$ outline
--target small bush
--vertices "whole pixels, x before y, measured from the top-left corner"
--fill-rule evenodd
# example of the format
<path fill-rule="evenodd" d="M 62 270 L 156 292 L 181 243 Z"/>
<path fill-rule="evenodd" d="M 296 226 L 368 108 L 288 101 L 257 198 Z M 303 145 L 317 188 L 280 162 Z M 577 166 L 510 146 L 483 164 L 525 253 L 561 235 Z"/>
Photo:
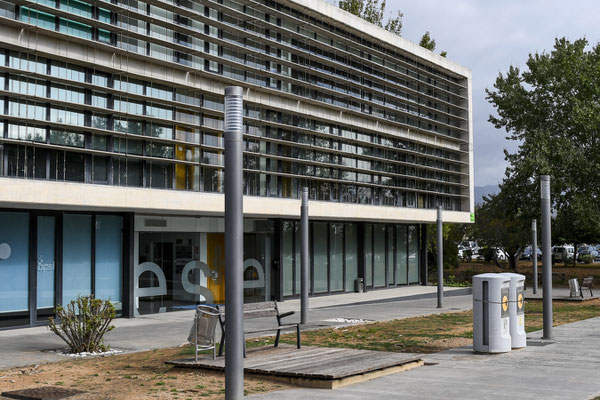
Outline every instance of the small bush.
<path fill-rule="evenodd" d="M 56 334 L 67 343 L 72 353 L 105 351 L 109 348 L 103 344 L 103 336 L 115 327 L 110 324 L 117 314 L 114 307 L 109 300 L 94 299 L 93 296 L 80 296 L 75 300 L 73 300 L 65 307 L 60 306 L 55 309 L 56 319 L 52 318 L 49 319 L 49 329 Z"/>
<path fill-rule="evenodd" d="M 594 259 L 594 258 L 592 255 L 588 254 L 586 255 L 584 255 L 580 256 L 580 260 L 584 263 L 586 264 L 590 264 L 593 263 Z"/>

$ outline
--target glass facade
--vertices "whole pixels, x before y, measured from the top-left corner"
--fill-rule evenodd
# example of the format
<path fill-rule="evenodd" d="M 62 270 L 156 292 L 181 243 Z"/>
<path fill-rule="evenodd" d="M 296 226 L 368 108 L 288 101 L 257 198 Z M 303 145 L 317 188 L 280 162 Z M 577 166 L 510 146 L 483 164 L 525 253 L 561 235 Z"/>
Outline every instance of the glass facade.
<path fill-rule="evenodd" d="M 0 327 L 34 325 L 47 320 L 52 315 L 57 304 L 66 304 L 79 295 L 93 295 L 97 298 L 111 300 L 120 315 L 122 310 L 123 276 L 123 261 L 122 216 L 102 214 L 80 214 L 43 211 L 0 211 Z"/>
<path fill-rule="evenodd" d="M 136 309 L 138 313 L 143 314 L 190 309 L 201 303 L 214 304 L 223 304 L 225 290 L 224 218 L 208 218 L 136 216 L 137 254 L 135 287 Z M 271 299 L 271 283 L 274 255 L 274 221 L 246 219 L 244 223 L 244 302 L 264 301 Z"/>
<path fill-rule="evenodd" d="M 276 2 L 191 0 L 175 5 L 168 2 L 150 3 L 134 0 L 100 1 L 93 4 L 73 1 L 37 2 L 14 6 L 16 12 L 7 13 L 25 28 L 34 25 L 44 34 L 59 41 L 62 37 L 90 47 L 110 46 L 109 52 L 238 85 L 295 101 L 302 100 L 332 112 L 363 120 L 365 124 L 353 124 L 281 108 L 269 108 L 249 100 L 245 102 L 244 190 L 246 195 L 297 198 L 299 186 L 310 186 L 310 199 L 338 202 L 424 208 L 434 208 L 440 203 L 448 210 L 468 210 L 468 93 L 467 78 L 423 61 L 396 47 L 358 37 L 357 33 Z M 0 73 L 3 90 L 0 107 L 6 118 L 0 140 L 17 139 L 3 145 L 3 176 L 153 188 L 214 192 L 223 191 L 223 96 L 179 83 L 126 73 L 99 63 L 94 67 L 84 66 L 75 59 L 64 61 L 37 52 L 0 49 L 5 73 Z M 382 123 L 392 128 L 388 131 L 377 127 Z M 97 149 L 98 136 L 103 143 Z"/>
<path fill-rule="evenodd" d="M 0 313 L 15 313 L 20 314 L 28 310 L 29 306 L 28 268 L 29 260 L 29 215 L 26 213 L 12 212 L 0 212 Z"/>
<path fill-rule="evenodd" d="M 418 249 L 420 245 L 418 236 L 419 228 L 413 225 L 374 224 L 366 223 L 343 223 L 310 221 L 310 263 L 311 267 L 310 290 L 311 294 L 331 294 L 342 291 L 351 292 L 355 290 L 355 280 L 360 277 L 364 278 L 366 287 L 372 289 L 394 286 L 420 283 L 419 273 L 420 269 Z M 300 296 L 300 221 L 287 221 L 283 220 L 281 233 L 282 278 L 283 284 L 282 297 Z M 359 239 L 362 235 L 364 242 L 359 245 Z M 411 236 L 406 235 L 410 230 Z"/>

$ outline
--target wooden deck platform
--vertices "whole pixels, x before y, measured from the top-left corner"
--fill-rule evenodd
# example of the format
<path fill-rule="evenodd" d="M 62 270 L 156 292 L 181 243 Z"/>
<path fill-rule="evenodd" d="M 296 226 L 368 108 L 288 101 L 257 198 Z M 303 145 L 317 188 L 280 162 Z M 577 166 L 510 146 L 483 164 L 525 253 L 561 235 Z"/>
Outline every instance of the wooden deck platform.
<path fill-rule="evenodd" d="M 394 373 L 404 371 L 424 365 L 422 359 L 409 354 L 339 348 L 304 347 L 300 349 L 289 345 L 281 345 L 277 348 L 270 346 L 261 347 L 248 350 L 244 365 L 245 372 L 254 374 L 265 375 L 273 379 L 282 380 L 295 385 L 331 389 Z M 191 358 L 168 361 L 165 363 L 180 367 L 224 370 L 224 357 L 219 357 L 215 360 L 203 354 L 197 363 Z"/>

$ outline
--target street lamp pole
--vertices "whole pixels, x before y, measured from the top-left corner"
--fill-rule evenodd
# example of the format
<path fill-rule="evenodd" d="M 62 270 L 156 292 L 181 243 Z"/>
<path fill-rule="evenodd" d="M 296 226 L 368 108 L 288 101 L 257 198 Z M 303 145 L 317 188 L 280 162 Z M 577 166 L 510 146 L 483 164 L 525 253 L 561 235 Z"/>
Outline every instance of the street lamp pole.
<path fill-rule="evenodd" d="M 225 278 L 225 299 L 226 327 L 225 332 L 227 349 L 225 353 L 225 400 L 241 400 L 244 394 L 243 355 L 243 201 L 242 151 L 243 139 L 242 131 L 243 123 L 243 88 L 235 86 L 225 87 L 225 259 L 226 263 Z"/>
<path fill-rule="evenodd" d="M 550 183 L 550 176 L 544 174 L 541 178 L 541 208 L 542 230 L 542 251 L 543 273 L 543 339 L 553 339 L 552 326 L 553 315 L 552 304 L 552 274 L 551 251 L 551 206 Z"/>

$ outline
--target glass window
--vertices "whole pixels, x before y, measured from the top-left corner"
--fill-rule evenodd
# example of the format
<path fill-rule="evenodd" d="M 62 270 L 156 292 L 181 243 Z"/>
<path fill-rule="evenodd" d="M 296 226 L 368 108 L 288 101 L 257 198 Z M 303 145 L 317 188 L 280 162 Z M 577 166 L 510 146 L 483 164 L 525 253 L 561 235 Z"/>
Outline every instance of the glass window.
<path fill-rule="evenodd" d="M 403 225 L 397 225 L 396 228 L 396 284 L 408 284 L 407 267 L 407 227 Z"/>
<path fill-rule="evenodd" d="M 29 243 L 29 213 L 24 213 L 0 212 L 0 243 L 2 246 L 0 249 L 0 255 L 4 255 L 0 259 L 0 313 L 7 312 L 15 312 L 28 310 L 28 300 L 29 296 L 28 287 Z"/>
<path fill-rule="evenodd" d="M 412 225 L 408 227 L 408 283 L 419 283 L 419 257 L 418 250 L 419 246 L 418 243 L 419 239 L 417 226 Z"/>
<path fill-rule="evenodd" d="M 39 11 L 37 11 L 27 7 L 21 7 L 19 11 L 19 19 L 23 22 L 38 26 L 42 28 L 51 30 L 55 30 L 55 16 L 50 14 Z"/>
<path fill-rule="evenodd" d="M 50 97 L 53 99 L 81 104 L 85 104 L 85 99 L 84 90 L 82 89 L 59 84 L 52 84 L 50 92 Z"/>
<path fill-rule="evenodd" d="M 37 216 L 37 309 L 52 308 L 55 306 L 54 292 L 55 280 L 55 216 Z"/>
<path fill-rule="evenodd" d="M 329 225 L 330 227 L 330 241 L 329 245 L 330 265 L 330 291 L 340 291 L 344 289 L 344 253 L 343 249 L 344 241 L 344 225 L 333 223 Z"/>
<path fill-rule="evenodd" d="M 59 18 L 59 31 L 66 34 L 86 39 L 92 39 L 92 28 L 90 25 L 84 24 L 77 22 L 64 18 Z"/>
<path fill-rule="evenodd" d="M 139 101 L 128 100 L 127 98 L 115 98 L 114 103 L 114 109 L 121 112 L 126 113 L 132 114 L 143 115 L 143 103 Z"/>
<path fill-rule="evenodd" d="M 129 119 L 115 118 L 114 123 L 114 130 L 119 132 L 137 134 L 141 136 L 143 132 L 142 128 L 143 128 L 142 122 Z"/>
<path fill-rule="evenodd" d="M 60 0 L 60 9 L 64 10 L 68 12 L 89 18 L 92 18 L 92 7 L 90 4 L 77 0 Z"/>
<path fill-rule="evenodd" d="M 156 137 L 166 139 L 173 139 L 173 130 L 172 126 L 167 126 L 154 123 L 148 123 L 147 128 L 147 133 L 146 131 L 147 136 Z"/>
<path fill-rule="evenodd" d="M 45 81 L 31 79 L 14 75 L 11 75 L 9 82 L 9 90 L 12 92 L 28 95 L 40 97 L 46 97 L 46 85 Z M 4 76 L 0 80 L 0 88 L 4 89 Z"/>
<path fill-rule="evenodd" d="M 281 267 L 283 283 L 283 296 L 289 296 L 294 294 L 294 276 L 293 272 L 294 266 L 294 253 L 293 249 L 294 241 L 294 222 L 290 221 L 284 221 L 282 229 L 282 258 Z"/>
<path fill-rule="evenodd" d="M 78 296 L 91 294 L 91 254 L 92 242 L 91 238 L 92 220 L 91 215 L 65 214 L 63 218 L 63 293 L 62 304 L 67 304 Z"/>
<path fill-rule="evenodd" d="M 13 139 L 32 141 L 42 142 L 46 142 L 46 129 L 32 126 L 9 124 L 8 127 L 8 138 Z"/>
<path fill-rule="evenodd" d="M 43 121 L 46 120 L 46 107 L 43 105 L 39 105 L 35 103 L 13 101 L 9 101 L 9 115 L 13 116 L 20 117 L 27 120 L 39 120 Z"/>
<path fill-rule="evenodd" d="M 357 238 L 357 225 L 353 223 L 348 223 L 344 225 L 345 235 L 345 250 L 344 254 L 345 260 L 346 280 L 345 291 L 350 292 L 354 290 L 354 282 L 358 277 L 358 261 Z"/>
<path fill-rule="evenodd" d="M 146 144 L 146 154 L 153 157 L 167 158 L 172 159 L 173 157 L 173 145 L 167 145 L 151 142 Z"/>
<path fill-rule="evenodd" d="M 92 158 L 92 179 L 94 183 L 108 183 L 108 166 L 109 158 L 105 156 L 100 156 L 94 155 Z"/>
<path fill-rule="evenodd" d="M 84 113 L 79 111 L 72 110 L 66 109 L 60 109 L 52 107 L 50 111 L 50 121 L 64 124 L 69 125 L 73 125 L 84 126 Z"/>
<path fill-rule="evenodd" d="M 381 287 L 386 285 L 386 255 L 385 251 L 386 245 L 386 232 L 385 225 L 379 224 L 373 224 L 374 242 L 373 241 L 374 248 L 373 279 L 375 287 Z"/>
<path fill-rule="evenodd" d="M 372 249 L 373 231 L 373 224 L 366 224 L 365 227 L 364 248 L 365 256 L 365 283 L 367 287 L 372 287 L 373 282 L 372 278 L 373 268 L 373 253 Z"/>
<path fill-rule="evenodd" d="M 387 269 L 387 285 L 395 285 L 394 274 L 394 226 L 387 226 L 387 257 L 386 261 Z"/>
<path fill-rule="evenodd" d="M 79 133 L 62 131 L 58 130 L 50 130 L 50 143 L 55 144 L 73 147 L 78 147 L 83 148 L 85 144 L 85 135 Z"/>
<path fill-rule="evenodd" d="M 173 112 L 172 108 L 164 106 L 153 104 L 155 105 L 147 105 L 146 109 L 147 111 L 147 115 L 152 116 L 157 118 L 168 119 L 170 120 L 173 119 Z"/>
<path fill-rule="evenodd" d="M 68 65 L 64 62 L 52 61 L 50 71 L 52 76 L 55 76 L 63 79 L 67 79 L 80 82 L 85 82 L 85 68 L 72 65 Z"/>
<path fill-rule="evenodd" d="M 41 74 L 47 74 L 47 60 L 43 58 L 33 54 L 19 54 L 17 55 L 10 55 L 10 66 L 13 68 Z M 2 65 L 6 65 L 3 62 Z"/>
<path fill-rule="evenodd" d="M 328 229 L 327 223 L 319 222 L 315 222 L 313 225 L 313 293 L 322 293 L 328 291 L 328 243 L 327 239 Z"/>
<path fill-rule="evenodd" d="M 114 84 L 114 89 L 126 92 L 140 95 L 144 95 L 144 86 L 143 82 L 132 79 L 130 79 L 126 76 L 115 77 Z"/>
<path fill-rule="evenodd" d="M 152 161 L 150 164 L 150 188 L 161 188 L 172 189 L 172 182 L 173 174 L 172 165 L 168 163 L 163 163 Z"/>
<path fill-rule="evenodd" d="M 128 160 L 124 158 L 115 158 L 113 160 L 113 184 L 119 186 L 142 187 L 142 162 L 139 160 Z"/>
<path fill-rule="evenodd" d="M 218 169 L 212 168 L 203 168 L 203 188 L 205 192 L 222 192 L 223 188 L 223 171 Z"/>
<path fill-rule="evenodd" d="M 122 274 L 122 217 L 118 216 L 104 215 L 96 215 L 95 238 L 95 297 L 99 299 L 107 299 L 114 303 L 119 303 L 121 302 Z M 116 309 L 122 309 L 121 304 L 117 304 Z"/>
<path fill-rule="evenodd" d="M 84 154 L 80 153 L 69 152 L 65 152 L 65 167 L 64 171 L 65 173 L 64 177 L 65 181 L 84 182 L 85 178 L 85 159 Z"/>

